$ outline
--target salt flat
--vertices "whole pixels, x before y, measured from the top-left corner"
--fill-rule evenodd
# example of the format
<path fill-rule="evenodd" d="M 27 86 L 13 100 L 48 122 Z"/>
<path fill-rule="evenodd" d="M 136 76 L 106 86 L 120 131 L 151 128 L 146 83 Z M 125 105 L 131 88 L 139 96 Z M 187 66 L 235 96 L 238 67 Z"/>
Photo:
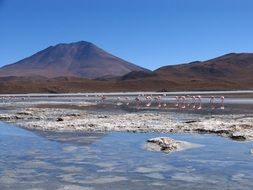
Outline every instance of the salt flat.
<path fill-rule="evenodd" d="M 174 95 L 178 96 L 183 92 L 173 93 L 144 92 L 134 93 L 109 93 L 69 94 L 52 94 L 48 95 L 44 94 L 12 95 L 7 98 L 2 98 L 0 105 L 8 111 L 0 114 L 1 120 L 18 124 L 21 127 L 45 131 L 74 131 L 111 132 L 115 131 L 138 132 L 179 132 L 212 133 L 238 140 L 249 140 L 253 139 L 252 117 L 253 113 L 251 108 L 253 104 L 253 99 L 249 98 L 235 98 L 231 97 L 225 99 L 225 110 L 219 97 L 225 93 L 230 95 L 237 94 L 251 94 L 253 91 L 221 91 L 215 92 L 211 91 L 209 92 L 184 92 L 184 95 L 197 94 L 203 94 L 200 103 L 193 103 L 190 98 L 184 102 L 179 102 L 180 105 L 174 106 L 178 103 Z M 147 107 L 147 95 L 152 96 L 151 105 Z M 212 105 L 210 105 L 210 97 L 216 97 Z M 183 120 L 177 119 L 181 117 L 188 118 Z M 138 102 L 135 101 L 138 96 Z M 157 97 L 160 98 L 158 102 Z"/>

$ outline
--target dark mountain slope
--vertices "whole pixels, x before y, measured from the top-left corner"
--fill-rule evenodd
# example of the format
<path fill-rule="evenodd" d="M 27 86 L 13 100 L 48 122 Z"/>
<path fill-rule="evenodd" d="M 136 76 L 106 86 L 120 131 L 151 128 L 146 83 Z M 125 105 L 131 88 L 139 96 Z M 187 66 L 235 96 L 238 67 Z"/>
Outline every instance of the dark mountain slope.
<path fill-rule="evenodd" d="M 0 70 L 0 77 L 11 76 L 25 76 L 23 77 L 38 76 L 53 78 L 63 76 L 69 76 L 87 78 L 91 79 L 106 76 L 122 76 L 130 72 L 135 71 L 147 71 L 145 69 L 121 59 L 108 53 L 89 42 L 82 41 L 74 43 L 66 44 L 59 44 L 55 46 L 51 46 L 35 54 L 16 63 L 2 67 Z"/>
<path fill-rule="evenodd" d="M 187 64 L 176 65 L 172 66 L 168 66 L 162 67 L 156 70 L 155 73 L 161 76 L 172 78 L 189 78 L 198 80 L 209 79 L 217 79 L 229 81 L 233 82 L 248 81 L 253 80 L 253 53 L 242 53 L 238 54 L 232 53 L 217 58 L 202 62 L 194 62 Z"/>

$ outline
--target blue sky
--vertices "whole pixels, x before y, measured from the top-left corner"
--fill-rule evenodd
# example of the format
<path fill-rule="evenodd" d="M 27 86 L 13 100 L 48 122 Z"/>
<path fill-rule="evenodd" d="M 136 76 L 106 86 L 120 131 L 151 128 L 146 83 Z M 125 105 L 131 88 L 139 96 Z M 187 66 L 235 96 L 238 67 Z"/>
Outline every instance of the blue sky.
<path fill-rule="evenodd" d="M 49 46 L 64 42 L 66 43 L 83 40 L 92 42 L 98 46 L 115 55 L 131 62 L 150 69 L 155 69 L 161 66 L 189 62 L 197 60 L 204 60 L 228 53 L 233 52 L 253 52 L 253 0 L 0 0 L 0 66 L 12 63 L 31 55 Z"/>

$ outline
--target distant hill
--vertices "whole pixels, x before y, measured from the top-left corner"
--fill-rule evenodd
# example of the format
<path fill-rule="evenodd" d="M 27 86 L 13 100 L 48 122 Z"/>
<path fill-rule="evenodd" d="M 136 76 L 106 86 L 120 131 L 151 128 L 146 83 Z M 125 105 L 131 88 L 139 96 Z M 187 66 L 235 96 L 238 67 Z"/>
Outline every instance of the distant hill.
<path fill-rule="evenodd" d="M 222 80 L 233 82 L 252 82 L 253 78 L 253 53 L 243 53 L 235 54 L 237 53 L 232 53 L 226 55 L 202 62 L 198 61 L 186 64 L 177 65 L 169 66 L 162 67 L 154 71 L 157 74 L 164 77 L 179 79 L 187 78 L 191 80 L 205 80 L 209 79 Z"/>
<path fill-rule="evenodd" d="M 76 43 L 64 44 L 59 44 L 55 46 L 51 46 L 29 57 L 10 65 L 7 65 L 1 68 L 0 69 L 0 77 L 13 76 L 24 77 L 28 77 L 37 76 L 50 78 L 61 77 L 76 77 L 93 79 L 96 78 L 100 78 L 106 76 L 122 76 L 133 71 L 147 71 L 147 69 L 142 68 L 117 57 L 106 52 L 90 42 L 81 41 Z"/>
<path fill-rule="evenodd" d="M 119 80 L 128 80 L 141 79 L 153 77 L 156 77 L 157 75 L 157 74 L 151 71 L 133 71 L 119 78 Z"/>
<path fill-rule="evenodd" d="M 101 73 L 103 69 L 98 69 L 100 72 L 95 72 L 91 75 L 77 75 L 78 71 L 73 72 L 71 69 L 68 76 L 53 75 L 52 73 L 46 77 L 53 76 L 47 79 L 44 75 L 36 76 L 26 76 L 22 77 L 18 76 L 6 77 L 0 77 L 0 93 L 11 93 L 46 92 L 52 93 L 75 92 L 105 92 L 128 91 L 178 91 L 211 90 L 253 90 L 253 53 L 232 53 L 226 55 L 202 62 L 198 61 L 186 64 L 168 66 L 162 67 L 154 71 L 150 71 L 129 63 L 123 64 L 125 69 L 121 69 L 122 67 L 117 67 L 123 62 L 117 62 L 116 67 L 115 73 L 109 72 L 106 70 L 106 66 L 103 67 L 106 72 Z M 46 60 L 50 60 L 50 55 L 44 55 Z M 0 74 L 6 68 L 0 69 Z M 64 54 L 59 57 L 66 57 Z M 91 71 L 98 71 L 95 68 Z M 80 71 L 85 73 L 85 69 Z M 122 60 L 115 57 L 116 60 Z M 120 70 L 125 72 L 116 72 Z M 89 65 L 93 68 L 93 64 Z M 109 65 L 114 63 L 109 62 Z M 27 59 L 32 59 L 32 57 Z"/>

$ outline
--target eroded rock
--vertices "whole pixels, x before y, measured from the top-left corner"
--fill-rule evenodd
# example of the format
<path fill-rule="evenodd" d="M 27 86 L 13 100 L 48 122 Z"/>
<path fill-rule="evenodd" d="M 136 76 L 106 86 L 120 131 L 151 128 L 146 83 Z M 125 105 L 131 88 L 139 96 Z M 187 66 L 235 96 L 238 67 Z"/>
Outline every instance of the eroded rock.
<path fill-rule="evenodd" d="M 168 153 L 185 150 L 186 149 L 200 147 L 200 145 L 195 144 L 184 141 L 180 141 L 167 137 L 159 137 L 155 138 L 152 138 L 147 140 L 147 142 L 145 146 L 146 149 L 152 151 L 162 151 L 166 153 Z"/>
<path fill-rule="evenodd" d="M 243 141 L 247 140 L 245 136 L 241 135 L 233 134 L 232 133 L 229 137 L 234 140 L 239 141 Z"/>
<path fill-rule="evenodd" d="M 58 117 L 56 121 L 59 122 L 64 121 L 64 119 L 60 117 L 59 118 Z"/>

